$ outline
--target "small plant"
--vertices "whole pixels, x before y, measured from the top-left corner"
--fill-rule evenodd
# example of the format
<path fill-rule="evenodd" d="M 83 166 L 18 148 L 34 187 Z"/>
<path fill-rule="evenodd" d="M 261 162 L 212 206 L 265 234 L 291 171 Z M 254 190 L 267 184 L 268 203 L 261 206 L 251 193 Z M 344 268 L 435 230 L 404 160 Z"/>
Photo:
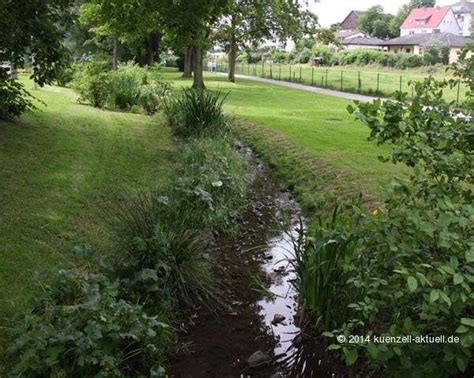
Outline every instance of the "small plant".
<path fill-rule="evenodd" d="M 111 281 L 101 274 L 86 273 L 70 271 L 60 271 L 57 282 L 48 290 L 48 296 L 37 304 L 35 311 L 26 317 L 16 330 L 15 344 L 8 350 L 9 358 L 16 361 L 11 374 L 16 375 L 59 376 L 90 376 L 157 375 L 165 373 L 161 365 L 164 355 L 164 349 L 169 336 L 168 326 L 157 318 L 148 316 L 140 305 L 120 299 L 118 282 Z"/>
<path fill-rule="evenodd" d="M 170 97 L 166 100 L 164 110 L 168 122 L 176 135 L 183 138 L 208 136 L 225 133 L 228 129 L 228 121 L 223 112 L 223 105 L 227 96 L 221 92 L 213 92 L 204 90 L 184 89 L 182 93 Z"/>

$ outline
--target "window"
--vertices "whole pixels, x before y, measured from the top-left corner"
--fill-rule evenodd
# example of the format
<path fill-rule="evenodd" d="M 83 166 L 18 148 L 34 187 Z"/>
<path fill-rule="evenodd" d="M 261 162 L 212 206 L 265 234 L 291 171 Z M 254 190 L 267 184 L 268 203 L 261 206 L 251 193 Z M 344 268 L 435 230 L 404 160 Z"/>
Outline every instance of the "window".
<path fill-rule="evenodd" d="M 406 53 L 411 53 L 411 48 L 407 48 L 405 49 Z"/>
<path fill-rule="evenodd" d="M 426 19 L 416 19 L 415 21 L 417 26 L 424 25 L 426 23 Z"/>
<path fill-rule="evenodd" d="M 410 31 L 409 33 L 410 35 L 414 35 L 416 33 L 414 31 Z"/>

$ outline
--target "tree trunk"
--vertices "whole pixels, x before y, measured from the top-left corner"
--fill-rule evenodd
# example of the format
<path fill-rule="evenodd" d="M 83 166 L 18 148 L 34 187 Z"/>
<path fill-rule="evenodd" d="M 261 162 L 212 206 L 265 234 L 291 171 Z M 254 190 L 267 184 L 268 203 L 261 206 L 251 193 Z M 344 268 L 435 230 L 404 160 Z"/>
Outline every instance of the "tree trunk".
<path fill-rule="evenodd" d="M 203 51 L 202 47 L 199 33 L 196 33 L 194 40 L 194 57 L 193 61 L 194 63 L 193 88 L 202 90 L 206 89 L 203 78 Z"/>
<path fill-rule="evenodd" d="M 237 49 L 235 41 L 235 37 L 234 34 L 231 38 L 230 44 L 230 48 L 228 56 L 228 67 L 229 65 L 228 80 L 231 82 L 235 83 L 236 60 L 237 53 Z"/>
<path fill-rule="evenodd" d="M 118 43 L 116 38 L 113 39 L 113 43 L 112 62 L 112 70 L 117 70 L 118 64 Z"/>
<path fill-rule="evenodd" d="M 232 28 L 230 40 L 230 47 L 228 57 L 228 68 L 229 66 L 228 79 L 229 81 L 235 83 L 236 60 L 237 54 L 237 47 L 235 31 L 235 24 L 234 17 L 232 17 L 231 22 L 231 28 Z"/>
<path fill-rule="evenodd" d="M 184 68 L 182 77 L 185 78 L 191 78 L 192 76 L 193 68 L 194 62 L 193 64 L 194 56 L 194 47 L 192 46 L 187 46 L 185 52 L 185 57 Z"/>
<path fill-rule="evenodd" d="M 155 58 L 157 51 L 158 51 L 161 40 L 161 34 L 159 33 L 151 33 L 148 39 L 147 44 L 147 64 L 148 66 L 152 66 L 155 62 Z"/>

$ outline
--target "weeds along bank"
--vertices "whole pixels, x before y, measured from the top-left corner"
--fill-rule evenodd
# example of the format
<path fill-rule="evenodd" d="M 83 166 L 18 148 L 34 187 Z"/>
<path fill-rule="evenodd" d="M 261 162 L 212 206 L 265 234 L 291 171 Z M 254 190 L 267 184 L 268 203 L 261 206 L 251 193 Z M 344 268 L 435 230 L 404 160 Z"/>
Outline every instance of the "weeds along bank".
<path fill-rule="evenodd" d="M 75 376 L 111 375 L 116 376 L 159 376 L 165 374 L 165 356 L 174 346 L 174 330 L 183 311 L 199 306 L 207 306 L 216 310 L 225 305 L 212 269 L 213 256 L 208 253 L 213 232 L 231 232 L 245 200 L 247 171 L 246 160 L 232 149 L 232 139 L 226 132 L 229 120 L 222 113 L 222 94 L 187 90 L 182 94 L 161 99 L 160 104 L 166 102 L 165 115 L 180 145 L 179 166 L 167 190 L 158 193 L 148 192 L 139 194 L 108 208 L 106 215 L 113 227 L 115 238 L 114 246 L 106 256 L 96 256 L 91 249 L 85 248 L 82 252 L 90 264 L 75 269 L 59 271 L 55 281 L 46 287 L 44 295 L 33 303 L 31 313 L 19 320 L 12 336 L 13 343 L 5 356 L 3 367 L 6 375 Z"/>

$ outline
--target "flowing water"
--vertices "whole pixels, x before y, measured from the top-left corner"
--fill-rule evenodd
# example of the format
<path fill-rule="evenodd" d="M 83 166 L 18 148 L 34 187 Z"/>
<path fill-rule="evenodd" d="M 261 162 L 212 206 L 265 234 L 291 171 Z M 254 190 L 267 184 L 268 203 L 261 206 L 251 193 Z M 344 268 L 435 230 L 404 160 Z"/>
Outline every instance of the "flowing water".
<path fill-rule="evenodd" d="M 242 215 L 240 231 L 234 237 L 224 236 L 217 237 L 215 254 L 220 268 L 217 273 L 229 283 L 225 298 L 233 305 L 227 313 L 215 315 L 200 309 L 190 314 L 181 334 L 180 341 L 182 349 L 173 359 L 170 374 L 174 377 L 302 377 L 345 376 L 341 364 L 328 358 L 320 342 L 306 334 L 298 323 L 298 310 L 296 294 L 292 283 L 295 277 L 290 261 L 293 255 L 292 235 L 298 232 L 300 213 L 299 207 L 286 189 L 281 187 L 270 170 L 254 157 L 250 150 L 240 147 L 243 153 L 251 160 L 254 170 L 248 194 L 248 206 Z"/>

